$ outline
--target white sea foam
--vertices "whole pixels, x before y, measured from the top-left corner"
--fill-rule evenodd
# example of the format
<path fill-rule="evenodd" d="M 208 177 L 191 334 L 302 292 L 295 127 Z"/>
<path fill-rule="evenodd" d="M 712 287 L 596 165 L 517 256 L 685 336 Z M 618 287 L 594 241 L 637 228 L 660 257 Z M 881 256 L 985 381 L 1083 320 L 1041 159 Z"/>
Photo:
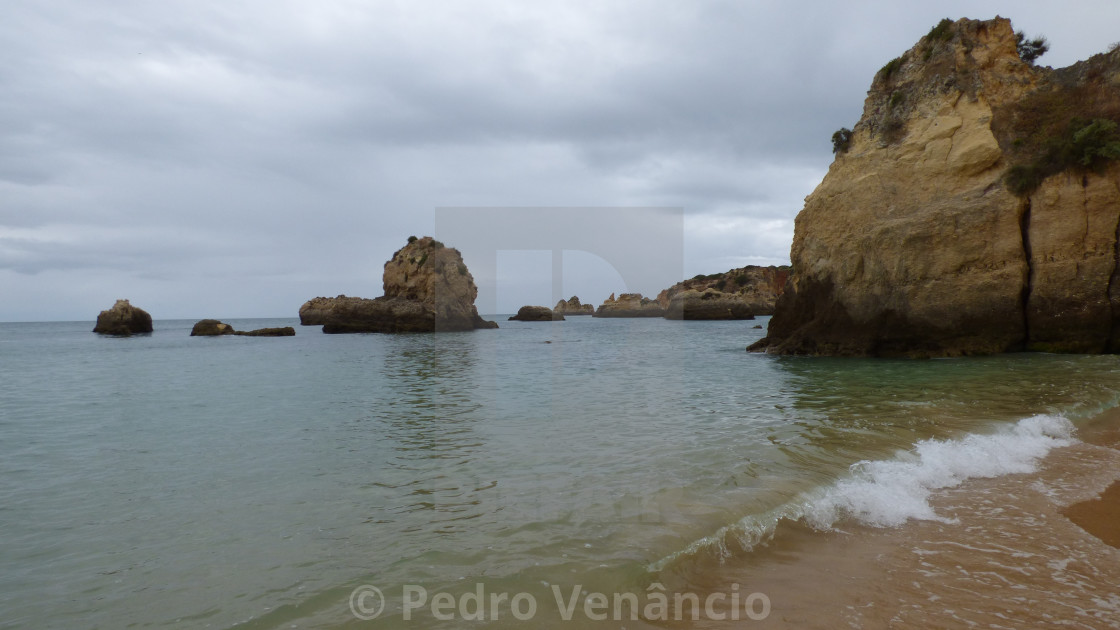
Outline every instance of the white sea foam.
<path fill-rule="evenodd" d="M 989 478 L 1036 471 L 1040 460 L 1054 448 L 1072 444 L 1073 424 L 1062 416 L 1041 415 L 1031 417 L 991 434 L 971 434 L 959 439 L 945 440 L 924 440 L 890 460 L 862 461 L 851 466 L 848 477 L 763 514 L 748 516 L 733 525 L 728 526 L 651 565 L 651 570 L 660 570 L 678 558 L 706 549 L 714 550 L 722 556 L 729 555 L 727 544 L 732 537 L 743 547 L 749 549 L 771 536 L 781 520 L 803 520 L 815 528 L 827 531 L 846 518 L 875 527 L 896 527 L 911 519 L 949 521 L 935 512 L 928 499 L 934 491 L 955 486 L 970 478 Z"/>
<path fill-rule="evenodd" d="M 851 467 L 851 476 L 838 482 L 819 499 L 810 503 L 804 517 L 814 527 L 826 530 L 842 518 L 852 518 L 869 525 L 886 527 L 899 525 L 910 519 L 941 520 L 929 504 L 931 491 L 955 486 L 969 478 L 990 478 L 1010 474 L 1034 472 L 1040 459 L 1053 448 L 1070 444 L 1073 425 L 1062 416 L 1041 415 L 1024 419 L 1008 429 L 989 435 L 972 434 L 958 440 L 924 440 L 892 460 L 859 462 Z"/>

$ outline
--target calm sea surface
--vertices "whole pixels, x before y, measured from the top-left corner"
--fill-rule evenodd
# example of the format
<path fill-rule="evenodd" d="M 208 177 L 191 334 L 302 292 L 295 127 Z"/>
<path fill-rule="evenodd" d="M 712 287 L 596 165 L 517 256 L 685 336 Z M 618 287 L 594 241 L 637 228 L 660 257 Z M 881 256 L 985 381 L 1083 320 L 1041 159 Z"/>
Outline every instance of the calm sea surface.
<path fill-rule="evenodd" d="M 189 338 L 192 321 L 156 321 L 154 334 L 115 339 L 91 334 L 92 322 L 0 324 L 0 628 L 247 628 L 676 627 L 673 609 L 661 617 L 653 594 L 694 592 L 720 605 L 750 600 L 752 615 L 726 627 L 875 627 L 901 615 L 901 607 L 880 618 L 853 603 L 865 595 L 879 613 L 906 600 L 915 625 L 954 627 L 1034 609 L 1081 627 L 1117 627 L 1116 550 L 1058 529 L 1059 517 L 1039 525 L 1006 514 L 1046 512 L 1030 502 L 1094 495 L 1112 478 L 1120 461 L 1078 440 L 1078 425 L 1120 400 L 1120 357 L 1033 355 L 918 361 L 782 358 L 749 354 L 743 348 L 762 336 L 767 320 L 722 322 L 573 318 L 559 323 L 504 322 L 499 330 L 415 335 L 323 335 L 317 327 L 297 327 L 296 338 Z M 941 566 L 937 555 L 984 529 L 1024 532 L 1022 544 L 1002 543 L 1009 558 L 1033 557 L 1068 572 L 1089 561 L 1088 577 L 1040 572 L 1014 590 L 1024 572 L 1007 569 L 1008 592 L 1074 590 L 1052 606 L 994 596 L 970 615 L 953 593 L 912 586 L 938 571 L 959 578 L 953 564 L 978 581 L 959 585 L 962 599 L 986 579 L 966 566 L 977 551 Z M 297 324 L 291 320 L 229 320 L 238 329 Z M 510 601 L 518 592 L 523 614 L 535 602 L 533 619 L 517 620 Z M 691 625 L 723 628 L 717 608 Z M 1069 547 L 1026 548 L 1049 535 Z M 432 608 L 437 592 L 453 600 L 451 607 Z M 797 600 L 806 591 L 817 593 L 820 607 Z M 644 619 L 631 619 L 635 599 Z"/>

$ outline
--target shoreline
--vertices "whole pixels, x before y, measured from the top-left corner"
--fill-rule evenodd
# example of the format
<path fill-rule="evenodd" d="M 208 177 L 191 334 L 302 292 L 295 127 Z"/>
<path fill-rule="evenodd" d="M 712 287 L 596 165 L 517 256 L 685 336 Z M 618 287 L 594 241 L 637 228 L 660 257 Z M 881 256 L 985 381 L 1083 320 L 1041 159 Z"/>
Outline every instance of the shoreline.
<path fill-rule="evenodd" d="M 920 627 L 959 627 L 994 624 L 1027 625 L 1041 616 L 1068 621 L 1097 623 L 1115 614 L 1120 603 L 1104 597 L 1120 577 L 1120 442 L 1120 407 L 1078 421 L 1071 445 L 1052 449 L 1033 472 L 971 478 L 965 483 L 938 490 L 930 499 L 936 519 L 910 519 L 898 527 L 880 527 L 844 519 L 825 532 L 798 522 L 784 524 L 779 533 L 746 553 L 732 552 L 717 562 L 702 557 L 682 562 L 657 576 L 672 589 L 700 592 L 702 598 L 738 583 L 767 594 L 773 608 L 770 617 L 751 626 L 760 628 L 887 627 L 900 622 Z M 742 624 L 712 620 L 668 625 L 673 628 L 725 630 Z M 1098 627 L 1120 628 L 1120 623 L 1106 623 Z M 1017 596 L 1008 598 L 1009 586 Z"/>

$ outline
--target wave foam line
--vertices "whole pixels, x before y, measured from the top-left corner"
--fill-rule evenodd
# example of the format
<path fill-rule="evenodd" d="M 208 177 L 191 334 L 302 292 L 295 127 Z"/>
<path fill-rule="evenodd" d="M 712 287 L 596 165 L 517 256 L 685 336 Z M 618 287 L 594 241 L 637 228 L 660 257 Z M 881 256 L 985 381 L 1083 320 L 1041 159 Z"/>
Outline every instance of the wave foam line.
<path fill-rule="evenodd" d="M 902 452 L 890 460 L 860 461 L 851 466 L 847 477 L 762 514 L 748 516 L 736 523 L 725 527 L 650 565 L 650 571 L 660 571 L 678 559 L 707 550 L 715 551 L 723 559 L 731 556 L 727 542 L 734 540 L 747 550 L 772 537 L 781 520 L 803 520 L 815 529 L 828 530 L 841 520 L 850 519 L 875 527 L 896 527 L 911 519 L 953 522 L 936 514 L 929 502 L 932 491 L 953 487 L 970 478 L 992 478 L 1005 475 L 1035 472 L 1041 459 L 1054 448 L 1072 444 L 1074 427 L 1064 416 L 1040 415 L 1023 419 L 992 434 L 970 434 L 960 439 L 919 441 L 911 450 Z"/>

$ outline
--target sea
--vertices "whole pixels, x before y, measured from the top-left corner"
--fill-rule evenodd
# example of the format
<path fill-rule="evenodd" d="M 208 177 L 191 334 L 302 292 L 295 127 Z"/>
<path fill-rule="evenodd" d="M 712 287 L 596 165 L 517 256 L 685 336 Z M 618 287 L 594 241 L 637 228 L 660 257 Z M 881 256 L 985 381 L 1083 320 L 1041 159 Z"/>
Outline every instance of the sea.
<path fill-rule="evenodd" d="M 768 319 L 711 322 L 570 317 L 564 322 L 509 322 L 499 315 L 500 329 L 462 333 L 328 335 L 290 319 L 227 320 L 239 329 L 294 325 L 295 338 L 189 337 L 194 320 L 156 320 L 153 334 L 119 338 L 92 334 L 93 322 L 0 323 L 0 628 L 393 628 L 1028 628 L 1120 628 L 1120 553 L 1061 515 L 1065 506 L 1095 498 L 1120 476 L 1120 450 L 1090 439 L 1102 413 L 1120 404 L 1120 356 L 1026 354 L 929 360 L 881 360 L 768 356 L 744 351 L 765 333 Z"/>

